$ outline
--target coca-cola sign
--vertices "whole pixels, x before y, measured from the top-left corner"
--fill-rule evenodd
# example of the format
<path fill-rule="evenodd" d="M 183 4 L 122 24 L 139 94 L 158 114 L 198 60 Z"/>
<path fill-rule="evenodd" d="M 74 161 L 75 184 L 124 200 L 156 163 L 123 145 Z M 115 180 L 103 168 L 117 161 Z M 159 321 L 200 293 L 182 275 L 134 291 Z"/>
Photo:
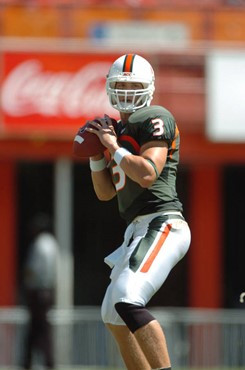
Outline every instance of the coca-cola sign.
<path fill-rule="evenodd" d="M 1 89 L 1 100 L 2 114 L 4 122 L 4 129 L 15 132 L 21 130 L 39 130 L 51 131 L 58 128 L 61 130 L 73 130 L 79 126 L 88 119 L 97 116 L 103 116 L 105 113 L 113 117 L 117 116 L 117 112 L 110 106 L 105 88 L 105 77 L 115 56 L 57 54 L 31 54 L 7 53 L 4 58 L 5 66 L 4 76 Z"/>

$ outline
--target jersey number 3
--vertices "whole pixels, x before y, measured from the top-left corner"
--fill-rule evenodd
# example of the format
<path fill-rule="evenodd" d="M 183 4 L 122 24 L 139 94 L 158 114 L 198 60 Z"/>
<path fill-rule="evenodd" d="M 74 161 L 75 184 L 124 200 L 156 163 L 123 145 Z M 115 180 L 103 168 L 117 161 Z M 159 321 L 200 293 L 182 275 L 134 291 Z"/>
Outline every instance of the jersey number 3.
<path fill-rule="evenodd" d="M 163 135 L 164 131 L 164 124 L 163 120 L 159 118 L 154 118 L 156 119 L 152 119 L 151 122 L 154 126 L 154 129 L 153 136 L 159 136 Z"/>

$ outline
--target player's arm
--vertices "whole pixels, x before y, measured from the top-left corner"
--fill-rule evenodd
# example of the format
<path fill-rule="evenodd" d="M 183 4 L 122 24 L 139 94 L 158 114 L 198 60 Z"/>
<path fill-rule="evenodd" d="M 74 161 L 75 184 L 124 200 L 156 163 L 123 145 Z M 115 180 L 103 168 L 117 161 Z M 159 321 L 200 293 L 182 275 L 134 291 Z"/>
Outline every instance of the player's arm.
<path fill-rule="evenodd" d="M 96 168 L 98 162 L 104 159 L 103 153 L 98 155 L 90 158 L 96 170 L 96 171 L 91 170 L 91 174 L 93 186 L 95 193 L 99 200 L 106 201 L 110 200 L 116 195 L 116 191 L 114 186 L 112 182 L 111 176 L 108 169 L 106 167 L 101 170 L 97 170 L 100 168 Z"/>
<path fill-rule="evenodd" d="M 120 167 L 122 168 L 126 175 L 139 184 L 142 188 L 149 188 L 156 180 L 159 175 L 163 169 L 166 162 L 167 155 L 168 149 L 168 144 L 164 141 L 151 141 L 146 143 L 142 146 L 140 151 L 140 155 L 134 155 L 130 153 L 126 154 L 122 159 L 120 163 Z M 114 154 L 115 157 L 115 151 Z"/>
<path fill-rule="evenodd" d="M 100 139 L 104 146 L 106 146 L 116 162 L 117 162 L 123 170 L 127 176 L 144 188 L 150 187 L 155 181 L 158 176 L 161 172 L 165 164 L 167 156 L 168 146 L 164 140 L 155 140 L 149 141 L 142 145 L 140 152 L 140 155 L 134 155 L 130 153 L 126 154 L 119 163 L 116 160 L 117 157 L 116 152 L 120 148 L 112 125 L 108 125 L 102 118 L 99 125 L 96 121 L 91 124 L 96 128 L 88 128 L 87 130 L 97 135 Z"/>

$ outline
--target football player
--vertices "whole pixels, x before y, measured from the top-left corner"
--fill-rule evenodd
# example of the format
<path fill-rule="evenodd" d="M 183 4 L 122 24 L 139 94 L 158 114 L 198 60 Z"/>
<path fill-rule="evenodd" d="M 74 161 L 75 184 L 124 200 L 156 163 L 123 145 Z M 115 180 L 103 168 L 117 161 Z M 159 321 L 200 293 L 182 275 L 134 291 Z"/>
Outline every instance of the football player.
<path fill-rule="evenodd" d="M 171 270 L 186 253 L 190 243 L 190 230 L 182 214 L 182 205 L 176 193 L 176 175 L 179 158 L 179 132 L 174 117 L 168 110 L 161 106 L 150 106 L 154 91 L 154 72 L 149 62 L 139 55 L 128 54 L 120 57 L 112 65 L 107 76 L 106 89 L 111 105 L 120 112 L 120 120 L 115 128 L 107 115 L 97 121 L 91 121 L 92 127 L 86 130 L 98 136 L 104 146 L 108 149 L 111 158 L 108 162 L 103 153 L 89 159 L 94 189 L 98 199 L 105 201 L 117 196 L 120 214 L 127 224 L 123 244 L 110 255 L 105 258 L 105 262 L 112 268 L 110 284 L 107 289 L 102 306 L 102 318 L 116 340 L 127 368 L 131 370 L 171 369 L 171 365 L 164 334 L 161 326 L 146 308 L 147 303 L 163 284 Z"/>

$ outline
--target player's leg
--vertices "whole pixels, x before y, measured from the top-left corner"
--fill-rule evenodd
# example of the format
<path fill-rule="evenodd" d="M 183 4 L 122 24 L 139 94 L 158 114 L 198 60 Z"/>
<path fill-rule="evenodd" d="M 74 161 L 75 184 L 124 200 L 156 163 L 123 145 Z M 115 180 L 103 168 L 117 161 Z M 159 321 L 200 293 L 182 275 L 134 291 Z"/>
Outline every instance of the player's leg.
<path fill-rule="evenodd" d="M 107 291 L 102 307 L 102 316 L 105 323 L 120 325 L 126 324 L 137 340 L 140 345 L 141 349 L 152 368 L 169 368 L 169 360 L 165 338 L 160 326 L 144 307 L 150 299 L 160 287 L 166 279 L 173 266 L 181 259 L 188 249 L 190 240 L 188 226 L 181 220 L 180 224 L 173 221 L 171 227 L 167 225 L 164 219 L 158 217 L 156 220 L 144 220 L 143 225 L 139 224 L 134 227 L 133 231 L 135 238 L 130 245 L 126 245 L 124 257 L 120 258 L 119 263 L 116 263 L 111 275 L 111 283 Z M 158 342 L 157 351 L 153 350 Z M 116 338 L 120 343 L 120 335 Z"/>
<path fill-rule="evenodd" d="M 125 268 L 118 277 L 116 286 L 121 295 L 123 291 L 122 287 L 127 283 L 123 298 L 115 304 L 115 309 L 131 331 L 135 336 L 144 354 L 152 368 L 170 368 L 170 362 L 165 337 L 161 327 L 152 315 L 146 310 L 145 305 L 161 286 L 176 263 L 182 258 L 189 248 L 190 238 L 188 225 L 182 219 L 171 220 L 171 224 L 166 223 L 162 217 L 158 217 L 150 222 L 147 233 L 141 238 L 136 247 L 133 244 L 127 248 L 134 250 L 129 259 L 129 269 Z M 136 228 L 135 233 L 139 232 Z"/>
<path fill-rule="evenodd" d="M 111 332 L 115 339 L 118 345 L 121 354 L 125 364 L 128 370 L 150 370 L 151 368 L 134 335 L 129 330 L 126 325 L 119 325 L 105 324 Z"/>
<path fill-rule="evenodd" d="M 138 342 L 145 356 L 150 364 L 152 369 L 163 368 L 170 368 L 170 360 L 169 356 L 166 342 L 164 334 L 160 325 L 157 320 L 153 320 L 146 325 L 138 329 L 134 334 L 134 335 Z"/>
<path fill-rule="evenodd" d="M 131 370 L 147 370 L 151 369 L 151 368 L 138 344 L 136 339 L 117 312 L 112 301 L 115 290 L 114 280 L 108 287 L 105 296 L 103 300 L 101 312 L 102 318 L 107 327 L 110 331 L 114 337 L 116 341 L 121 354 L 127 368 Z"/>
<path fill-rule="evenodd" d="M 145 307 L 127 303 L 123 302 L 120 302 L 115 304 L 115 309 L 126 324 L 128 328 L 136 340 L 141 349 L 142 352 L 150 365 L 152 369 L 161 368 L 169 368 L 170 362 L 165 338 L 164 334 L 160 325 L 157 321 L 152 315 Z"/>
<path fill-rule="evenodd" d="M 169 358 L 164 335 L 160 326 L 155 319 L 144 307 L 120 302 L 114 307 L 112 299 L 115 286 L 112 282 L 107 289 L 102 306 L 102 317 L 106 325 L 113 335 L 116 341 L 125 364 L 129 370 L 145 370 L 162 367 L 169 367 Z"/>

